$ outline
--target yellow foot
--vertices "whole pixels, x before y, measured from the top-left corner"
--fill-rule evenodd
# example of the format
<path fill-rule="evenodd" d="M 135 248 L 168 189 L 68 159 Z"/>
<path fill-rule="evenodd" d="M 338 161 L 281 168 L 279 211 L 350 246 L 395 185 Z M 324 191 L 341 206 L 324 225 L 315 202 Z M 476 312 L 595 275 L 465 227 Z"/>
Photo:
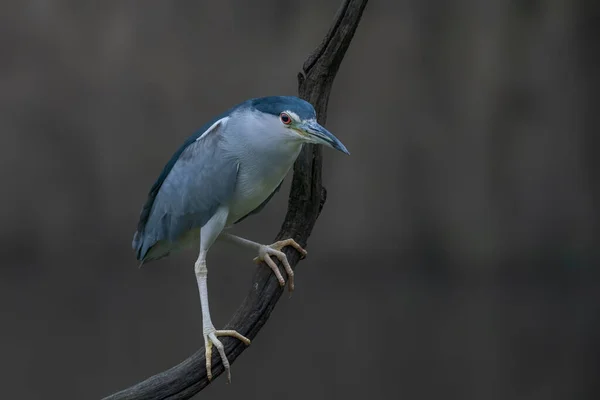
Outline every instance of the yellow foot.
<path fill-rule="evenodd" d="M 294 289 L 294 273 L 289 263 L 285 254 L 281 250 L 287 246 L 292 246 L 300 253 L 303 259 L 307 255 L 307 251 L 302 248 L 296 241 L 290 238 L 276 242 L 270 245 L 264 245 L 259 248 L 259 255 L 252 260 L 257 263 L 264 262 L 269 266 L 276 276 L 281 286 L 285 286 L 285 281 L 279 269 L 271 257 L 272 256 L 277 257 L 284 267 L 288 276 L 289 283 L 288 287 L 290 294 Z"/>
<path fill-rule="evenodd" d="M 230 383 L 231 379 L 230 364 L 226 356 L 223 345 L 218 338 L 220 336 L 229 336 L 240 340 L 248 346 L 251 342 L 249 339 L 234 330 L 216 330 L 212 327 L 205 329 L 204 337 L 205 345 L 206 366 L 208 381 L 212 380 L 212 349 L 213 345 L 216 347 L 222 360 L 223 365 L 227 374 L 227 382 Z"/>

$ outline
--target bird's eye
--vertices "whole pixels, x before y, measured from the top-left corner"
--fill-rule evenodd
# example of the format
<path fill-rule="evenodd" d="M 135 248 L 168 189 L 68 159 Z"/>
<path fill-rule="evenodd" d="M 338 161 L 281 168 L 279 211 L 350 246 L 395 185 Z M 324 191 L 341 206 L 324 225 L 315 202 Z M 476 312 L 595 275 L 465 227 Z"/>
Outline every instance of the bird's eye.
<path fill-rule="evenodd" d="M 290 116 L 287 113 L 283 112 L 280 115 L 280 119 L 283 124 L 288 125 L 292 122 L 292 120 Z"/>

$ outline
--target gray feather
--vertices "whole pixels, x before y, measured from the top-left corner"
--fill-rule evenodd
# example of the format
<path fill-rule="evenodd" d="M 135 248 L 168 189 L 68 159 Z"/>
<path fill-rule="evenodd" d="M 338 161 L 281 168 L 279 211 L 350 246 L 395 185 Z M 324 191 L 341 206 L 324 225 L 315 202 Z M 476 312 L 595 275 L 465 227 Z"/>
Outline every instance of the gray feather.
<path fill-rule="evenodd" d="M 186 238 L 198 236 L 191 231 L 199 230 L 214 214 L 219 207 L 229 201 L 234 191 L 239 166 L 236 160 L 228 157 L 222 149 L 222 126 L 219 126 L 201 138 L 189 144 L 182 152 L 157 192 L 142 232 L 138 231 L 134 238 L 134 247 L 136 247 L 138 260 L 148 261 L 164 257 L 171 251 L 181 247 Z"/>

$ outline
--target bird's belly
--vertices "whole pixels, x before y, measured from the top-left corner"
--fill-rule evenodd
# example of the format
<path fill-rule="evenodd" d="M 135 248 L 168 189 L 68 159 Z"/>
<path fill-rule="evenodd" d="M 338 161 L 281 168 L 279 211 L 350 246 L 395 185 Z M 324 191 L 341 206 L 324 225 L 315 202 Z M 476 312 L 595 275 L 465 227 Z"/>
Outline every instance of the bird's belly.
<path fill-rule="evenodd" d="M 259 171 L 245 170 L 241 167 L 238 177 L 238 182 L 231 202 L 227 224 L 232 224 L 247 215 L 261 205 L 274 191 L 283 180 L 293 163 L 282 167 L 272 169 L 267 173 L 262 173 Z"/>

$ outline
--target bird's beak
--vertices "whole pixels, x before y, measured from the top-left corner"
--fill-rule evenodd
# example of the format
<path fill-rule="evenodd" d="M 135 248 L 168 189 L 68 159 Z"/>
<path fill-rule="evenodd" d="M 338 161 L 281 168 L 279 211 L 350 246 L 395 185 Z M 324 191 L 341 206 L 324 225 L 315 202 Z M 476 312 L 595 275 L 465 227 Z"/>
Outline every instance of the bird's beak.
<path fill-rule="evenodd" d="M 334 135 L 322 126 L 315 121 L 306 121 L 298 125 L 298 129 L 308 136 L 311 140 L 309 141 L 316 143 L 325 145 L 340 151 L 348 155 L 350 155 L 349 151 L 346 148 Z"/>

